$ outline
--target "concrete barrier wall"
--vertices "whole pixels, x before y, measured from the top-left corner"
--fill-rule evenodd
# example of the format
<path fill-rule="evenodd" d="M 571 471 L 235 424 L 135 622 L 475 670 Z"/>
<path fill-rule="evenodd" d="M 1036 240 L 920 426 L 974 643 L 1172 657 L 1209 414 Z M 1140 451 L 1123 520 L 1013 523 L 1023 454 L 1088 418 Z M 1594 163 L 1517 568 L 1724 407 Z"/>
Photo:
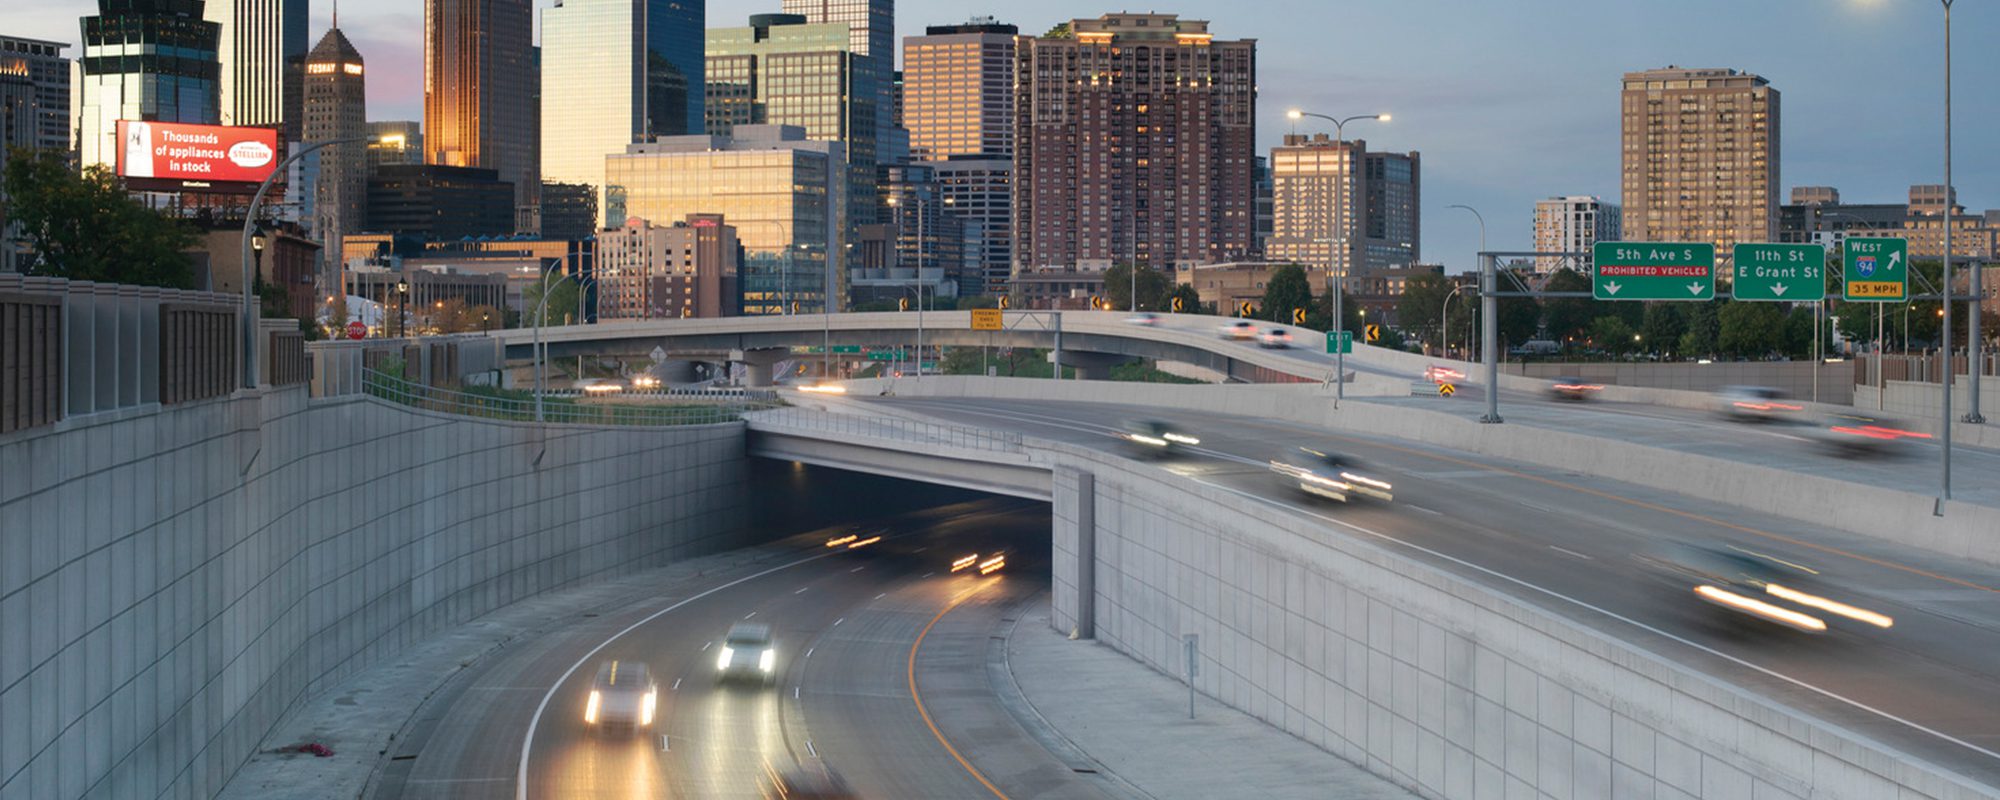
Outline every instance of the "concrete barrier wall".
<path fill-rule="evenodd" d="M 0 799 L 212 797 L 293 705 L 436 631 L 534 594 L 739 545 L 746 498 L 744 440 L 741 424 L 667 429 L 601 429 L 497 423 L 424 413 L 360 398 L 309 401 L 300 387 L 177 406 L 145 414 L 103 415 L 0 438 Z"/>
<path fill-rule="evenodd" d="M 1093 608 L 1096 638 L 1169 675 L 1183 675 L 1183 634 L 1200 635 L 1198 690 L 1428 797 L 1646 798 L 1968 798 L 1996 796 L 1983 786 L 1703 675 L 1593 629 L 1306 518 L 1162 471 L 1064 445 L 1050 445 L 1054 467 L 1056 583 L 1053 624 L 1064 632 L 1077 626 L 1080 604 Z M 1080 565 L 1079 550 L 1094 551 L 1094 560 Z M 1095 587 L 1088 599 L 1078 597 L 1078 586 Z"/>
<path fill-rule="evenodd" d="M 1553 362 L 1505 363 L 1502 368 L 1504 372 L 1546 380 L 1562 376 L 1578 376 L 1593 382 L 1635 387 L 1710 393 L 1729 385 L 1759 385 L 1780 388 L 1796 398 L 1809 399 L 1814 396 L 1815 377 L 1813 361 L 1761 361 L 1700 363 L 1688 362 L 1622 362 L 1576 363 Z M 1819 366 L 1817 380 L 1819 402 L 1843 406 L 1850 402 L 1854 386 L 1854 368 L 1851 363 L 1837 362 Z"/>
<path fill-rule="evenodd" d="M 1544 428 L 1513 425 L 1484 425 L 1452 414 L 1352 401 L 1335 410 L 1327 392 L 1318 386 L 1168 385 L 937 376 L 895 384 L 893 391 L 908 395 L 1114 403 L 1267 418 L 1425 443 L 1669 490 L 1763 511 L 1859 535 L 1927 549 L 1991 565 L 2000 565 L 2000 536 L 1994 536 L 1996 510 L 1957 501 L 1945 503 L 1940 517 L 1933 497 L 1701 455 Z M 880 379 L 850 383 L 851 394 L 870 394 L 892 388 Z"/>

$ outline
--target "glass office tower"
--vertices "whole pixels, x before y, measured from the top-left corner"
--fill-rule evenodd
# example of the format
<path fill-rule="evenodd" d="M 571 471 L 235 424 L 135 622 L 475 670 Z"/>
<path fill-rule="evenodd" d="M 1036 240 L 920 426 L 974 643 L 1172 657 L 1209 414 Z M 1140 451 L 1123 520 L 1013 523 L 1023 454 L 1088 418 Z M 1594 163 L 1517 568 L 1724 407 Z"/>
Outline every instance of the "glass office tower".
<path fill-rule="evenodd" d="M 542 53 L 541 167 L 543 181 L 603 187 L 605 156 L 623 152 L 627 144 L 701 132 L 703 123 L 705 6 L 701 0 L 562 0 L 544 13 Z M 599 219 L 600 226 L 623 221 Z"/>
<path fill-rule="evenodd" d="M 81 166 L 114 164 L 116 157 L 116 122 L 121 119 L 214 124 L 219 123 L 219 24 L 203 20 L 204 4 L 201 0 L 99 0 L 100 15 L 82 17 L 83 56 L 78 65 L 76 124 Z"/>

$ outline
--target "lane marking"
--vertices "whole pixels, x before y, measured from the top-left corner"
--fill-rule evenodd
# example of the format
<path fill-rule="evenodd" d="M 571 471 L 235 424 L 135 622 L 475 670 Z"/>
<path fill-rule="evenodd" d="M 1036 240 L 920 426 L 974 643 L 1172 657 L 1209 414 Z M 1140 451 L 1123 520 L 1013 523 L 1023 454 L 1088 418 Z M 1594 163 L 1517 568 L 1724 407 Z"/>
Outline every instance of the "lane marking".
<path fill-rule="evenodd" d="M 809 756 L 814 758 L 818 758 L 818 755 L 811 739 L 807 739 L 805 743 Z"/>
<path fill-rule="evenodd" d="M 796 686 L 794 688 L 794 699 L 796 700 L 800 698 L 800 687 Z"/>
<path fill-rule="evenodd" d="M 879 600 L 883 598 L 887 593 L 880 593 L 874 597 L 875 600 Z"/>
<path fill-rule="evenodd" d="M 923 552 L 929 549 L 927 545 L 922 547 L 919 547 L 911 552 L 919 553 Z"/>
<path fill-rule="evenodd" d="M 833 626 L 837 626 L 844 622 L 844 616 L 834 621 Z"/>
<path fill-rule="evenodd" d="M 1437 511 L 1424 507 L 1411 504 L 1405 504 L 1405 507 L 1409 508 L 1414 511 L 1435 516 L 1443 516 L 1442 512 Z"/>
<path fill-rule="evenodd" d="M 807 590 L 808 587 L 801 587 L 794 592 L 795 595 L 800 594 Z"/>
<path fill-rule="evenodd" d="M 809 659 L 811 658 L 814 652 L 815 648 L 809 647 L 808 651 L 805 654 L 804 658 Z"/>
<path fill-rule="evenodd" d="M 660 617 L 705 597 L 792 567 L 830 557 L 836 553 L 825 552 L 763 570 L 699 592 L 659 610 L 631 624 L 592 648 L 570 666 L 545 692 L 530 720 L 522 741 L 522 747 L 515 778 L 517 800 L 528 800 L 528 773 L 534 737 L 540 720 L 554 696 L 578 669 L 613 642 Z M 705 651 L 713 641 L 704 645 Z"/>
<path fill-rule="evenodd" d="M 755 616 L 757 613 L 756 611 L 752 611 L 744 616 L 743 619 L 747 620 Z"/>
<path fill-rule="evenodd" d="M 663 751 L 671 751 L 669 735 L 662 734 L 660 738 Z"/>
<path fill-rule="evenodd" d="M 921 578 L 928 578 L 934 576 L 936 573 L 933 571 L 924 574 Z"/>
<path fill-rule="evenodd" d="M 1562 547 L 1554 545 L 1547 545 L 1550 549 L 1582 559 L 1587 560 L 1596 560 L 1592 556 Z"/>
<path fill-rule="evenodd" d="M 855 573 L 865 569 L 865 566 L 858 566 L 848 571 L 851 573 Z"/>
<path fill-rule="evenodd" d="M 673 684 L 670 688 L 670 691 L 677 691 L 682 682 L 683 678 L 676 678 Z"/>
<path fill-rule="evenodd" d="M 960 765 L 995 796 L 1001 800 L 1011 799 L 990 781 L 961 755 L 935 724 L 928 712 L 918 692 L 915 674 L 915 661 L 920 647 L 932 628 L 949 612 L 991 583 L 982 583 L 952 599 L 926 624 L 910 647 L 907 660 L 907 677 L 909 692 L 923 721 L 937 740 Z"/>
<path fill-rule="evenodd" d="M 705 642 L 702 648 L 703 651 L 706 651 L 712 646 L 713 642 L 709 641 L 710 642 Z"/>

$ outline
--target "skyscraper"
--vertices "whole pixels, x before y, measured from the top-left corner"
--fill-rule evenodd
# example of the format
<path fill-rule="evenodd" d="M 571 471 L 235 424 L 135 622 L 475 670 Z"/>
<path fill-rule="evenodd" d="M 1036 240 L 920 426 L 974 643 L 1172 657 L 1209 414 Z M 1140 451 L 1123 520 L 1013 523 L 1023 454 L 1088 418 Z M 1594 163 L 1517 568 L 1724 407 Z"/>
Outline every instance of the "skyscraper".
<path fill-rule="evenodd" d="M 705 6 L 701 0 L 563 0 L 544 13 L 542 46 L 541 177 L 548 182 L 582 184 L 602 188 L 605 155 L 622 152 L 626 144 L 701 132 L 703 123 Z"/>
<path fill-rule="evenodd" d="M 369 140 L 367 148 L 368 166 L 412 164 L 422 164 L 424 150 L 421 126 L 418 121 L 402 120 L 398 121 L 374 121 L 367 124 Z"/>
<path fill-rule="evenodd" d="M 875 116 L 871 131 L 870 154 L 882 149 L 879 139 L 888 137 L 893 128 L 892 76 L 895 67 L 894 0 L 783 0 L 782 11 L 803 16 L 808 24 L 835 24 L 847 26 L 851 51 L 856 57 L 852 90 L 855 95 L 868 101 Z"/>
<path fill-rule="evenodd" d="M 364 60 L 339 28 L 331 28 L 306 56 L 304 70 L 302 135 L 307 142 L 367 137 Z M 368 145 L 365 141 L 333 145 L 319 151 L 312 224 L 313 232 L 322 242 L 323 263 L 319 285 L 324 288 L 339 287 L 343 236 L 362 230 L 366 214 Z"/>
<path fill-rule="evenodd" d="M 1716 244 L 1718 258 L 1726 258 L 1735 243 L 1776 241 L 1779 181 L 1780 93 L 1762 77 L 1729 69 L 1668 68 L 1624 74 L 1621 94 L 1623 239 L 1637 241 L 1708 242 Z"/>
<path fill-rule="evenodd" d="M 120 119 L 215 124 L 219 123 L 219 25 L 203 20 L 204 0 L 98 0 L 99 14 L 81 18 L 83 49 L 75 92 L 75 129 L 81 166 L 111 165 L 116 162 L 117 124 Z M 175 53 L 174 57 L 127 57 L 127 53 Z"/>
<path fill-rule="evenodd" d="M 1269 156 L 1272 187 L 1272 235 L 1265 254 L 1272 260 L 1301 263 L 1313 271 L 1316 286 L 1327 283 L 1330 269 L 1351 278 L 1406 267 L 1419 260 L 1420 202 L 1420 154 L 1368 152 L 1366 140 L 1336 140 L 1323 134 L 1288 134 Z"/>
<path fill-rule="evenodd" d="M 531 54 L 532 0 L 425 0 L 425 108 L 423 124 L 427 164 L 495 169 L 500 180 L 515 186 L 517 215 L 532 206 L 539 182 L 533 100 L 536 79 Z"/>
<path fill-rule="evenodd" d="M 1017 53 L 1015 216 L 1016 268 L 1100 268 L 1134 259 L 1152 268 L 1170 268 L 1178 262 L 1214 262 L 1246 257 L 1254 249 L 1254 199 L 1255 40 L 1215 40 L 1204 21 L 1182 20 L 1171 14 L 1118 13 L 1072 21 L 1069 35 L 1020 38 Z"/>
<path fill-rule="evenodd" d="M 1018 27 L 998 23 L 989 18 L 958 25 L 930 26 L 924 35 L 904 38 L 904 110 L 902 124 L 909 131 L 911 156 L 917 160 L 942 159 L 957 155 L 1013 155 L 1014 147 L 1013 73 Z"/>
<path fill-rule="evenodd" d="M 286 81 L 300 79 L 297 74 L 287 70 L 287 59 L 304 56 L 307 52 L 308 0 L 207 0 L 203 18 L 219 25 L 218 59 L 220 66 L 219 96 L 221 124 L 247 126 L 289 125 L 296 137 L 299 108 L 287 106 Z M 291 92 L 290 97 L 296 100 L 298 92 Z"/>
<path fill-rule="evenodd" d="M 33 112 L 34 147 L 66 150 L 70 148 L 71 62 L 61 53 L 69 44 L 0 35 L 0 72 L 23 76 L 34 88 Z"/>
<path fill-rule="evenodd" d="M 1596 241 L 1615 241 L 1619 239 L 1621 228 L 1621 212 L 1619 205 L 1603 202 L 1598 196 L 1576 195 L 1547 198 L 1536 202 L 1534 224 L 1535 250 L 1539 252 L 1573 252 L 1585 254 L 1577 258 L 1567 260 L 1557 257 L 1536 257 L 1535 270 L 1538 274 L 1548 274 L 1565 267 L 1588 274 L 1593 264 L 1588 254 Z"/>

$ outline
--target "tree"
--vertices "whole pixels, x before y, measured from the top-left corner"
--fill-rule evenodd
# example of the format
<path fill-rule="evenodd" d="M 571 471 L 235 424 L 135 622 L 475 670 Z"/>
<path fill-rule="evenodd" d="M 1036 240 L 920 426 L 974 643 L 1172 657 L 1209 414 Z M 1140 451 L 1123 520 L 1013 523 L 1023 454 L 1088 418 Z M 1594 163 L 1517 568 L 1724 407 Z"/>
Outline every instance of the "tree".
<path fill-rule="evenodd" d="M 1398 304 L 1398 318 L 1405 332 L 1416 334 L 1425 341 L 1435 344 L 1440 343 L 1440 318 L 1445 300 L 1456 287 L 1453 281 L 1441 274 L 1433 273 L 1423 273 L 1411 277 L 1406 283 L 1404 292 Z"/>
<path fill-rule="evenodd" d="M 349 310 L 345 293 L 341 292 L 330 297 L 324 313 L 326 328 L 336 336 L 344 335 L 344 330 L 349 320 Z"/>
<path fill-rule="evenodd" d="M 176 288 L 193 287 L 192 263 L 185 251 L 195 246 L 199 237 L 188 225 L 160 214 L 132 199 L 109 169 L 96 164 L 77 174 L 69 164 L 63 151 L 17 148 L 12 150 L 4 171 L 5 217 L 20 223 L 33 255 L 25 269 L 28 273 L 82 280 Z"/>
<path fill-rule="evenodd" d="M 1586 337 L 1590 326 L 1600 317 L 1608 315 L 1607 310 L 1598 308 L 1596 302 L 1589 298 L 1550 298 L 1543 307 L 1547 334 L 1556 341 Z M 1587 292 L 1592 289 L 1591 279 L 1565 267 L 1553 274 L 1545 287 L 1546 291 Z"/>
<path fill-rule="evenodd" d="M 547 294 L 546 319 L 538 323 L 542 325 L 561 325 L 575 318 L 578 307 L 578 296 L 575 279 L 565 279 L 558 272 L 544 272 L 542 279 L 524 287 L 522 292 L 524 310 L 521 315 L 523 326 L 537 326 L 537 314 L 544 311 L 543 296 Z"/>
<path fill-rule="evenodd" d="M 1677 352 L 1684 358 L 1692 357 L 1697 358 L 1715 354 L 1718 348 L 1719 324 L 1717 307 L 1721 300 L 1712 300 L 1704 303 L 1688 303 L 1682 313 L 1685 321 L 1685 329 L 1677 345 Z"/>
<path fill-rule="evenodd" d="M 1614 354 L 1623 354 L 1633 351 L 1638 343 L 1633 340 L 1637 333 L 1621 316 L 1609 315 L 1594 319 L 1589 328 L 1588 339 L 1595 348 Z"/>
<path fill-rule="evenodd" d="M 1284 265 L 1272 269 L 1268 278 L 1261 306 L 1267 318 L 1273 321 L 1290 324 L 1292 320 L 1293 309 L 1304 309 L 1311 311 L 1314 305 L 1311 287 L 1303 269 L 1297 265 Z"/>
<path fill-rule="evenodd" d="M 1759 302 L 1728 302 L 1718 311 L 1719 327 L 1717 346 L 1724 355 L 1751 357 L 1761 356 L 1784 347 L 1784 319 L 1774 304 Z"/>
<path fill-rule="evenodd" d="M 1163 310 L 1163 300 L 1171 290 L 1173 282 L 1170 276 L 1160 270 L 1140 266 L 1136 279 L 1139 301 L 1138 310 Z M 1110 307 L 1134 310 L 1129 300 L 1133 281 L 1131 265 L 1120 264 L 1106 270 L 1104 296 Z"/>
<path fill-rule="evenodd" d="M 1657 302 L 1646 305 L 1639 331 L 1642 337 L 1642 344 L 1654 352 L 1663 353 L 1674 351 L 1683 335 L 1687 330 L 1687 321 L 1678 303 Z"/>
<path fill-rule="evenodd" d="M 1814 314 L 1811 305 L 1801 304 L 1794 305 L 1784 320 L 1784 352 L 1795 357 L 1810 357 L 1812 353 L 1812 346 L 1814 331 Z M 1824 327 L 1826 321 L 1822 320 L 1822 346 L 1825 338 Z M 1823 345 L 1822 354 L 1827 349 Z"/>
<path fill-rule="evenodd" d="M 1190 284 L 1177 284 L 1164 300 L 1163 310 L 1173 310 L 1173 301 L 1177 299 L 1182 303 L 1182 313 L 1200 313 L 1204 307 L 1197 290 Z"/>
<path fill-rule="evenodd" d="M 1500 297 L 1497 302 L 1498 327 L 1501 339 L 1506 342 L 1517 344 L 1533 339 L 1538 331 L 1541 323 L 1542 310 L 1540 304 L 1532 298 L 1520 297 Z"/>

